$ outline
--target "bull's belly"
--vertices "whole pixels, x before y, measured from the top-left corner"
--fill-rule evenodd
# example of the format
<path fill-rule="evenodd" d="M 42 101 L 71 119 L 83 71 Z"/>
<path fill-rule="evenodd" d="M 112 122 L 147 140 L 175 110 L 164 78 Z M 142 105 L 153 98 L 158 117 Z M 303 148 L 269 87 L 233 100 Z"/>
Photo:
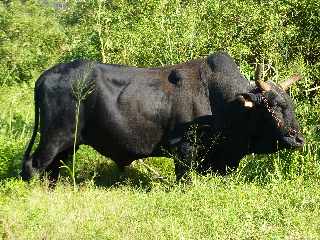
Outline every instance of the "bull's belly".
<path fill-rule="evenodd" d="M 112 159 L 118 164 L 125 166 L 130 164 L 132 161 L 150 156 L 154 156 L 155 152 L 159 152 L 159 149 L 161 149 L 161 143 L 165 141 L 163 141 L 163 133 L 160 131 L 153 131 L 155 130 L 150 128 L 130 129 L 120 129 L 115 128 L 107 129 L 98 128 L 100 129 L 91 129 L 84 130 L 83 139 L 84 144 L 91 146 L 101 154 Z"/>

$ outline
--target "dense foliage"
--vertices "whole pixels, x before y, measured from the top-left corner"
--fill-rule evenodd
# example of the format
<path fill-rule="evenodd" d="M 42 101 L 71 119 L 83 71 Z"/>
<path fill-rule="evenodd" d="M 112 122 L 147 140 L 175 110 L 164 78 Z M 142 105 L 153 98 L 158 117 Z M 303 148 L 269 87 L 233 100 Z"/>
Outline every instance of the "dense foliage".
<path fill-rule="evenodd" d="M 219 49 L 228 50 L 242 65 L 243 71 L 248 75 L 252 74 L 253 64 L 257 61 L 262 61 L 273 66 L 276 72 L 284 73 L 280 77 L 285 77 L 289 72 L 298 71 L 312 78 L 307 80 L 313 85 L 319 75 L 320 41 L 320 8 L 318 0 L 304 1 L 289 0 L 284 2 L 279 0 L 265 1 L 250 0 L 245 2 L 237 0 L 216 1 L 212 0 L 198 1 L 180 1 L 176 0 L 168 1 L 159 0 L 155 1 L 130 1 L 120 0 L 110 1 L 95 0 L 91 1 L 69 1 L 60 4 L 50 1 L 40 4 L 41 1 L 8 1 L 0 3 L 0 55 L 1 83 L 11 85 L 18 82 L 33 82 L 44 69 L 55 63 L 80 58 L 86 58 L 111 63 L 117 63 L 141 66 L 151 66 L 169 64 L 185 61 L 206 55 Z"/>

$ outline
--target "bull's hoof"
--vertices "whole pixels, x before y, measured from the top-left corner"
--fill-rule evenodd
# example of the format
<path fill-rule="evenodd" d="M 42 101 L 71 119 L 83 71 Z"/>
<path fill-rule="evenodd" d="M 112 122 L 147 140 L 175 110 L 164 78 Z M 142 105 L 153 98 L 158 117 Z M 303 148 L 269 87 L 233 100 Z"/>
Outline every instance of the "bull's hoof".
<path fill-rule="evenodd" d="M 30 181 L 32 177 L 40 173 L 39 172 L 37 169 L 30 167 L 24 167 L 20 173 L 20 178 L 21 176 L 22 180 L 26 181 Z"/>
<path fill-rule="evenodd" d="M 32 178 L 32 174 L 26 171 L 22 171 L 20 174 L 20 178 L 21 177 L 23 181 L 28 181 Z"/>

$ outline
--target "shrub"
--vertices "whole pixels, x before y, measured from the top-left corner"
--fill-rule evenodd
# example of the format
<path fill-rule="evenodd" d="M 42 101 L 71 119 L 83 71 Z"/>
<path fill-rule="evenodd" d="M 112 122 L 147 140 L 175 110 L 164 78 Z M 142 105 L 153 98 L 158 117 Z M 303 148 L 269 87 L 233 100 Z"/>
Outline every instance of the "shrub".
<path fill-rule="evenodd" d="M 12 1 L 8 2 L 2 1 L 0 5 L 0 85 L 10 85 L 17 83 L 28 82 L 35 79 L 40 73 L 53 64 L 58 62 L 59 57 L 64 53 L 65 39 L 63 30 L 55 17 L 55 12 L 51 9 L 34 1 Z"/>

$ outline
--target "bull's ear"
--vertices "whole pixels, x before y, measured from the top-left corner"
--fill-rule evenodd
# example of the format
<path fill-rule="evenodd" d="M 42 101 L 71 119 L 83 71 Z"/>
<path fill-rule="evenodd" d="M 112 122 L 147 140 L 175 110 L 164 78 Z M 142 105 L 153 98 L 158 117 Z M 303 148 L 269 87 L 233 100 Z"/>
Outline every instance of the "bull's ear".
<path fill-rule="evenodd" d="M 237 96 L 237 99 L 243 107 L 248 108 L 253 108 L 255 104 L 254 105 L 254 101 L 248 96 L 250 95 L 244 94 L 242 95 Z"/>

